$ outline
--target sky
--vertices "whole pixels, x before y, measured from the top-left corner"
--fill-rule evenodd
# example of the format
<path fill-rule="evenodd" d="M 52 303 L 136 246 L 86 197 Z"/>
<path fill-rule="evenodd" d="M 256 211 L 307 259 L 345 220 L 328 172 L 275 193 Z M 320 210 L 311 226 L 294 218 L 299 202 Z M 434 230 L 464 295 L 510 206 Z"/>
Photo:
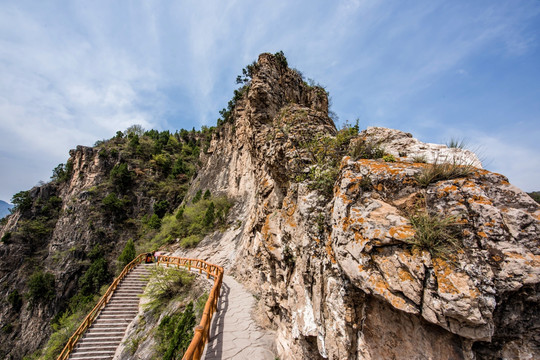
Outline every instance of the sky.
<path fill-rule="evenodd" d="M 507 175 L 511 183 L 526 191 L 540 191 L 540 0 L 459 0 L 445 1 L 431 0 L 265 1 L 234 0 L 224 1 L 12 1 L 0 0 L 0 199 L 9 201 L 16 192 L 30 189 L 41 181 L 49 181 L 53 168 L 69 159 L 69 150 L 79 145 L 91 146 L 98 140 L 109 138 L 133 124 L 141 124 L 145 129 L 174 130 L 213 126 L 236 88 L 235 77 L 261 53 L 283 51 L 290 65 L 326 87 L 332 97 L 332 109 L 339 117 L 338 126 L 358 120 L 360 127 L 381 126 L 405 131 L 424 142 L 445 143 L 452 139 L 462 139 L 483 159 L 485 169 Z"/>

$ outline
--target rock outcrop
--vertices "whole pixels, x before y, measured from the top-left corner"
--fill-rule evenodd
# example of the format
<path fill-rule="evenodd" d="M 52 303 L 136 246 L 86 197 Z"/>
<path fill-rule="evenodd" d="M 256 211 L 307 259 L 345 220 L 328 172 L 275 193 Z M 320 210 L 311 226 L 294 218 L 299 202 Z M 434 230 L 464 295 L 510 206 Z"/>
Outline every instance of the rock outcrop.
<path fill-rule="evenodd" d="M 305 144 L 322 136 L 336 136 L 336 130 L 328 115 L 326 95 L 320 88 L 307 86 L 295 71 L 282 66 L 271 54 L 262 54 L 245 95 L 237 102 L 232 123 L 222 125 L 214 135 L 208 156 L 190 191 L 207 188 L 224 193 L 236 200 L 230 229 L 207 238 L 188 254 L 223 264 L 259 297 L 259 315 L 262 323 L 276 330 L 279 355 L 284 358 L 374 359 L 383 358 L 446 358 L 461 359 L 509 357 L 527 358 L 540 356 L 538 333 L 538 284 L 540 280 L 540 208 L 530 197 L 509 183 L 505 177 L 482 169 L 479 159 L 471 151 L 421 142 L 400 131 L 380 128 L 369 128 L 359 134 L 358 140 L 375 144 L 394 157 L 395 162 L 343 157 L 331 197 L 314 188 L 309 178 L 296 176 L 309 170 L 310 164 Z M 461 246 L 446 256 L 433 255 L 428 249 L 410 245 L 415 232 L 410 217 L 419 212 L 458 219 Z M 428 163 L 450 163 L 475 169 L 467 176 L 420 185 L 415 176 L 430 164 L 413 162 L 419 158 Z"/>

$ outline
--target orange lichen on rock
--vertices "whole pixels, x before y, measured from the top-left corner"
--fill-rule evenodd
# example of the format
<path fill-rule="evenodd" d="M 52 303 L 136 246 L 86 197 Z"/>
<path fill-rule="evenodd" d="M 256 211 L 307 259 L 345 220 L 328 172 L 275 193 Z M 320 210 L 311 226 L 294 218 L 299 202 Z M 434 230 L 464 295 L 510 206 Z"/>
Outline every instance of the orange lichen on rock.
<path fill-rule="evenodd" d="M 354 238 L 356 243 L 361 243 L 362 245 L 370 241 L 368 240 L 370 239 L 365 238 L 362 234 L 361 232 L 355 230 L 354 233 Z"/>
<path fill-rule="evenodd" d="M 388 235 L 392 238 L 400 240 L 404 240 L 415 236 L 415 231 L 412 227 L 411 225 L 402 225 L 400 226 L 391 227 L 388 232 Z"/>
<path fill-rule="evenodd" d="M 398 275 L 400 280 L 403 281 L 413 281 L 415 280 L 411 273 L 407 270 L 403 268 L 399 268 L 398 271 Z"/>
<path fill-rule="evenodd" d="M 477 235 L 484 238 L 487 238 L 488 236 L 484 231 L 480 231 L 476 233 L 478 234 Z"/>
<path fill-rule="evenodd" d="M 261 232 L 263 240 L 267 245 L 268 250 L 272 250 L 275 248 L 271 245 L 274 243 L 273 239 L 275 235 L 271 232 L 271 228 L 270 223 L 271 214 L 270 214 L 266 217 L 265 222 L 261 228 Z"/>
<path fill-rule="evenodd" d="M 472 196 L 474 197 L 468 199 L 468 202 L 471 203 L 477 203 L 485 205 L 493 205 L 493 203 L 487 198 L 482 196 L 476 195 Z"/>
<path fill-rule="evenodd" d="M 351 223 L 351 219 L 348 217 L 343 217 L 342 222 L 342 227 L 343 231 L 347 231 Z"/>
<path fill-rule="evenodd" d="M 331 236 L 329 236 L 328 240 L 325 247 L 328 255 L 329 255 L 331 261 L 334 265 L 336 262 L 335 255 L 333 249 L 331 245 L 332 241 L 331 240 Z"/>
<path fill-rule="evenodd" d="M 296 222 L 294 219 L 294 215 L 296 211 L 297 207 L 295 203 L 288 198 L 286 197 L 283 201 L 283 215 L 285 219 L 287 225 L 293 228 L 297 226 Z"/>
<path fill-rule="evenodd" d="M 351 158 L 350 156 L 346 156 L 342 158 L 340 165 L 340 170 L 344 168 L 348 163 Z"/>
<path fill-rule="evenodd" d="M 453 295 L 463 295 L 474 299 L 480 295 L 479 291 L 475 288 L 469 285 L 470 279 L 466 274 L 459 272 L 453 270 L 448 262 L 436 257 L 433 261 L 433 266 L 438 285 L 438 292 Z"/>

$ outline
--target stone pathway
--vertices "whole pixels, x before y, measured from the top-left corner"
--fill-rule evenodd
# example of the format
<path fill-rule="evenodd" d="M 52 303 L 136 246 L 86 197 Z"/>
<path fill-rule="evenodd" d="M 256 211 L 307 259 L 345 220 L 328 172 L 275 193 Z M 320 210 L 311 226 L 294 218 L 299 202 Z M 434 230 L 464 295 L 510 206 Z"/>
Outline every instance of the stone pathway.
<path fill-rule="evenodd" d="M 217 311 L 214 315 L 207 346 L 203 359 L 207 360 L 230 359 L 274 360 L 276 358 L 273 351 L 273 336 L 268 332 L 260 328 L 254 321 L 250 315 L 255 303 L 253 295 L 248 292 L 232 277 L 225 275 L 223 281 L 221 293 Z"/>

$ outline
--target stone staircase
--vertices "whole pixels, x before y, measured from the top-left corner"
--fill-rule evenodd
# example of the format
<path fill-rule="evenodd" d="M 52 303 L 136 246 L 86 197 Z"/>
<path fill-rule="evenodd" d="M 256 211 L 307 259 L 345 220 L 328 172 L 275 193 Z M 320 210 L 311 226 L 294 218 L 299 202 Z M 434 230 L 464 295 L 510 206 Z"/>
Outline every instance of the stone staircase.
<path fill-rule="evenodd" d="M 74 360 L 85 359 L 112 359 L 125 334 L 127 327 L 136 316 L 139 308 L 139 295 L 143 293 L 145 285 L 147 284 L 150 273 L 150 269 L 155 264 L 145 264 L 143 263 L 134 268 L 120 283 L 109 302 L 101 312 L 90 328 L 88 329 L 71 354 L 69 358 Z"/>

